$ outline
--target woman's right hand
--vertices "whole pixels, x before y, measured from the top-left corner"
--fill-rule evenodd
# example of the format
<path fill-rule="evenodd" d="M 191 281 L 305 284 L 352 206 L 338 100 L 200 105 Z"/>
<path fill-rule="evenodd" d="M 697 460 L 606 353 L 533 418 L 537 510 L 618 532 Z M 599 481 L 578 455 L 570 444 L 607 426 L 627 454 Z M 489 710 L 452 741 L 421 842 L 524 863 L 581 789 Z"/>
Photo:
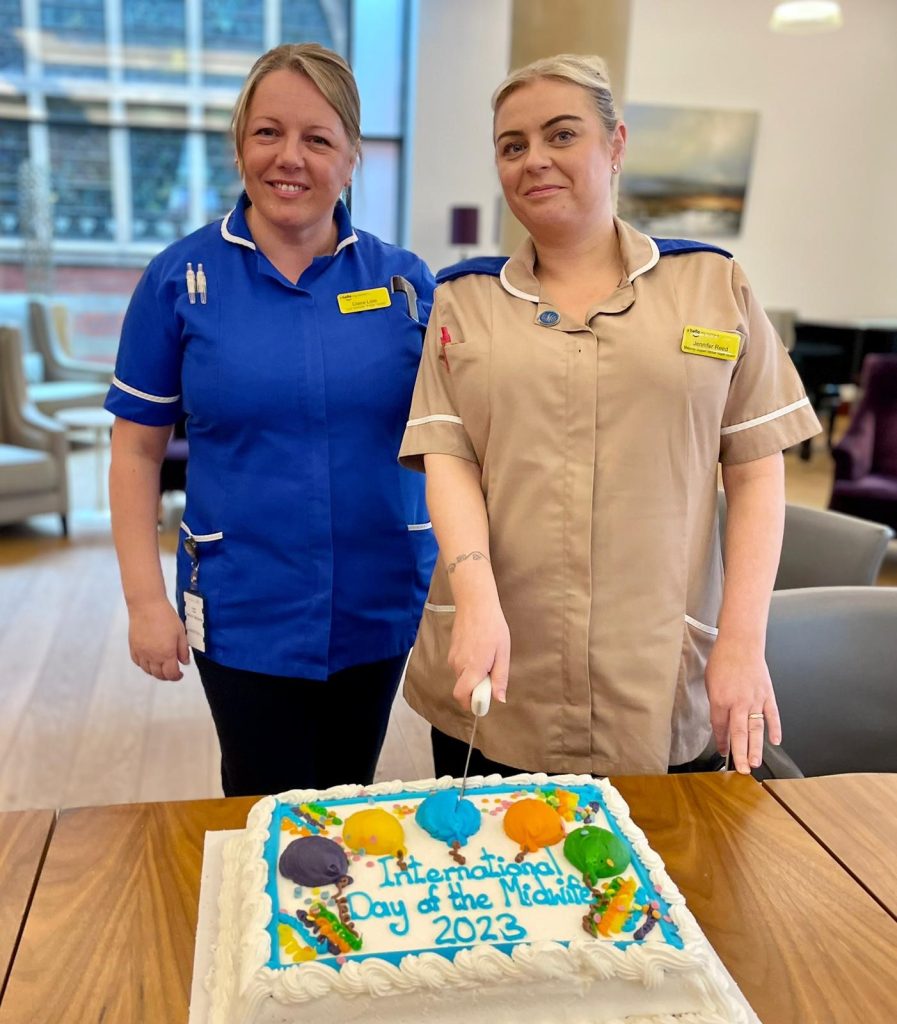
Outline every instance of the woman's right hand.
<path fill-rule="evenodd" d="M 494 598 L 477 600 L 457 607 L 447 662 L 457 677 L 452 696 L 465 711 L 470 711 L 472 691 L 487 675 L 491 673 L 493 697 L 500 702 L 505 703 L 508 682 L 510 651 L 510 633 L 496 594 Z"/>
<path fill-rule="evenodd" d="M 161 599 L 130 608 L 129 645 L 132 661 L 148 674 L 160 680 L 179 680 L 184 677 L 179 664 L 189 665 L 190 657 L 185 628 L 179 616 L 168 600 Z"/>

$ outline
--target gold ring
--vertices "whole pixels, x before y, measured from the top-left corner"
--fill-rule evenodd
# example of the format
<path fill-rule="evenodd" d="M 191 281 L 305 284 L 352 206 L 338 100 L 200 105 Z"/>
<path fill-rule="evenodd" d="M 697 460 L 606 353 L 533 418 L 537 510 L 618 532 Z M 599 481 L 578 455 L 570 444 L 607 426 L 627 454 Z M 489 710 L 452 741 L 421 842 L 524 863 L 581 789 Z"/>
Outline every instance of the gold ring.
<path fill-rule="evenodd" d="M 764 719 L 765 717 L 764 713 L 759 712 L 757 713 L 749 713 L 748 718 L 751 719 Z"/>

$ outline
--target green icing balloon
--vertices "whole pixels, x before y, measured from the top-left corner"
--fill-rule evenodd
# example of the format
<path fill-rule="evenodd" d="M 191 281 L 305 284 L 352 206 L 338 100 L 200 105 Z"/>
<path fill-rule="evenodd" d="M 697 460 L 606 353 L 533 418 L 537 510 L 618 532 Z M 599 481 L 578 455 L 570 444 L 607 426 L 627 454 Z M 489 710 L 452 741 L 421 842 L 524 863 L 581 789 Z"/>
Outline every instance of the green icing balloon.
<path fill-rule="evenodd" d="M 583 826 L 569 833 L 564 844 L 564 855 L 573 865 L 581 871 L 587 882 L 594 883 L 597 879 L 610 877 L 622 873 L 630 863 L 630 855 L 627 845 L 619 838 L 608 830 L 593 826 Z"/>

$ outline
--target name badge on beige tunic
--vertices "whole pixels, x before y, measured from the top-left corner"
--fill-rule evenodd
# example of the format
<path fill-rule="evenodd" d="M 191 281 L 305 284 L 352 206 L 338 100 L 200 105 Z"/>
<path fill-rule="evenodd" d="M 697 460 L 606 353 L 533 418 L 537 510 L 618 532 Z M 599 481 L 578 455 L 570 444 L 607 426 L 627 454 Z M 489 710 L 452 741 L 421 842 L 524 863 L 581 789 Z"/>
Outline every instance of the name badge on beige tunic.
<path fill-rule="evenodd" d="M 740 336 L 735 332 L 720 331 L 691 325 L 687 325 L 684 329 L 682 339 L 681 350 L 686 353 L 726 360 L 733 360 L 737 358 L 740 345 Z"/>

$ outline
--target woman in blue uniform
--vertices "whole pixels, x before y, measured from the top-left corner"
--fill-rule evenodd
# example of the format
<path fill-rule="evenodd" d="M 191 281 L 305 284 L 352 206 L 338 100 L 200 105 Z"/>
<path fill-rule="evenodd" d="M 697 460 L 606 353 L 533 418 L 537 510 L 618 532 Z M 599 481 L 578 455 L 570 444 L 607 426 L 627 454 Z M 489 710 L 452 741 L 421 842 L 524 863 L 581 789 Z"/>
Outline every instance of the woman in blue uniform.
<path fill-rule="evenodd" d="M 223 789 L 228 796 L 372 780 L 403 663 L 416 631 L 436 553 L 420 479 L 396 463 L 432 298 L 433 278 L 419 257 L 353 228 L 339 193 L 349 186 L 359 152 L 360 112 L 356 82 L 342 57 L 315 44 L 281 45 L 258 59 L 235 105 L 233 124 L 237 162 L 246 190 L 231 213 L 167 248 L 150 263 L 130 302 L 106 407 L 116 415 L 112 445 L 111 494 L 113 531 L 130 621 L 131 659 L 156 679 L 180 679 L 192 646 L 221 744 Z M 177 556 L 177 609 L 167 600 L 160 566 L 156 527 L 159 469 L 171 428 L 185 414 L 190 450 L 186 505 Z"/>

